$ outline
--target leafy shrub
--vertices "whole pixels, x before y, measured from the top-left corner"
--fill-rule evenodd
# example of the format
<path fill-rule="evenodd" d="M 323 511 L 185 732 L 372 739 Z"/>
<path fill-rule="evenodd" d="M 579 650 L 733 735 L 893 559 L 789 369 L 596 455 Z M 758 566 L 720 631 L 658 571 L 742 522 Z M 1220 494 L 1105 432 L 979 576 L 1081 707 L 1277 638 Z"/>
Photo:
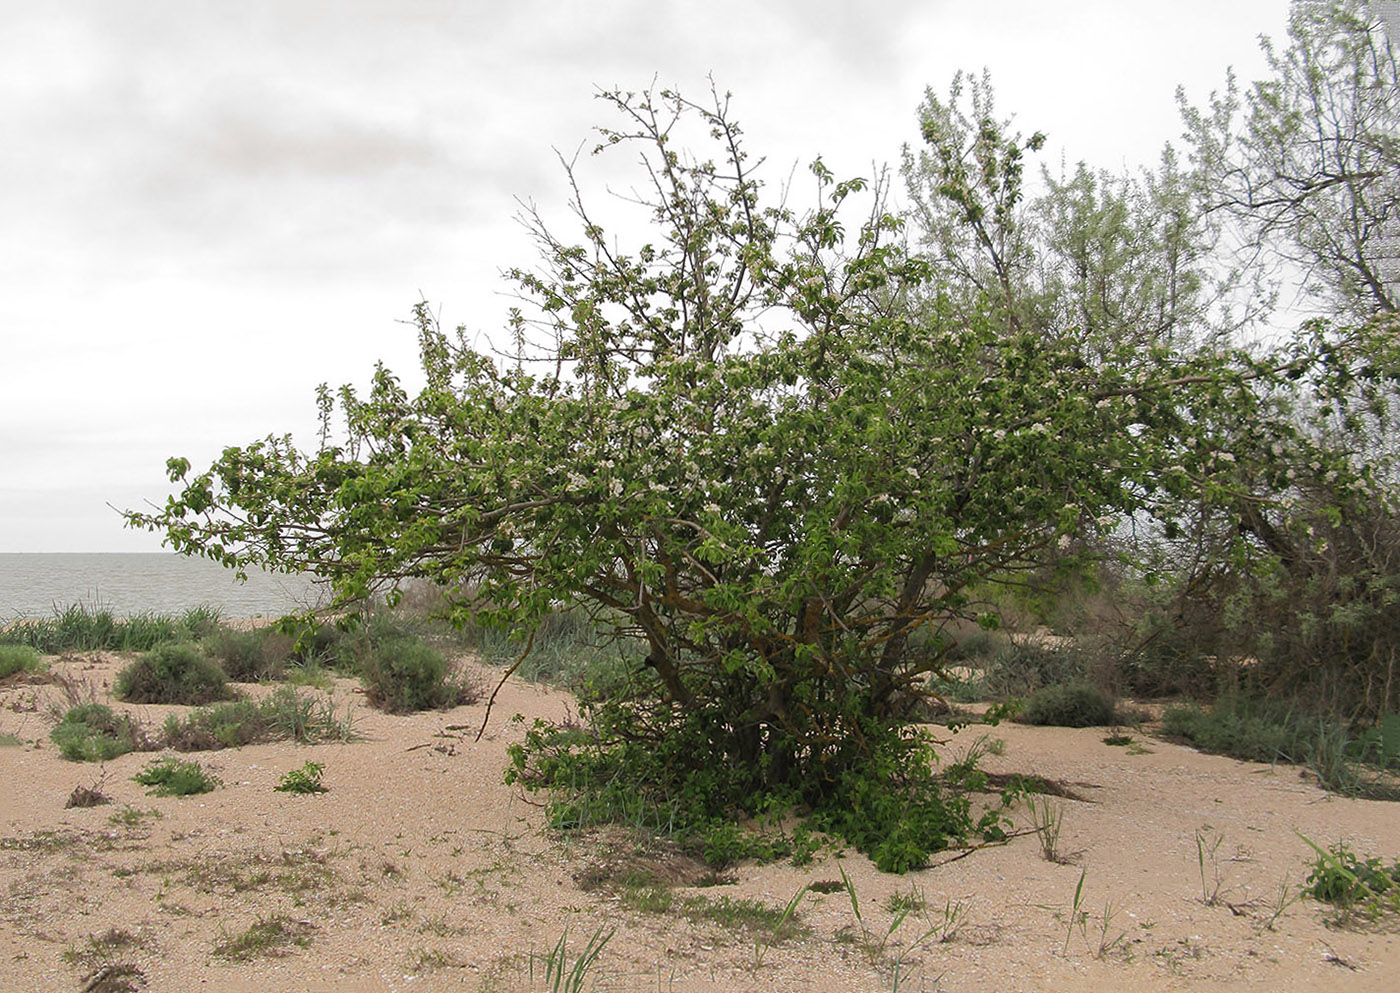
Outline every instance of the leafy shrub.
<path fill-rule="evenodd" d="M 196 762 L 178 760 L 171 756 L 150 762 L 132 777 L 135 782 L 149 787 L 148 794 L 160 796 L 179 796 L 194 795 L 212 791 L 221 785 L 221 781 L 205 770 Z"/>
<path fill-rule="evenodd" d="M 38 671 L 43 668 L 43 662 L 40 653 L 35 649 L 27 645 L 0 645 L 0 679 L 6 678 L 17 673 Z"/>
<path fill-rule="evenodd" d="M 446 709 L 468 701 L 473 695 L 472 689 L 453 678 L 448 662 L 443 655 L 420 641 L 403 638 L 396 638 L 375 645 L 372 651 L 362 662 L 360 676 L 365 688 L 367 697 L 372 704 L 391 713 L 405 713 L 430 709 Z"/>
<path fill-rule="evenodd" d="M 1064 684 L 1086 676 L 1086 660 L 1082 654 L 1070 648 L 1052 647 L 1035 643 L 1012 643 L 997 653 L 983 673 L 982 684 L 987 694 L 996 700 L 1028 696 L 1045 687 Z"/>
<path fill-rule="evenodd" d="M 73 761 L 106 761 L 144 746 L 144 737 L 129 715 L 115 713 L 106 705 L 88 703 L 69 709 L 50 733 L 51 738 L 64 757 Z"/>
<path fill-rule="evenodd" d="M 278 784 L 273 788 L 277 791 L 304 794 L 314 794 L 326 792 L 328 788 L 321 781 L 321 775 L 324 768 L 322 764 L 308 761 L 301 768 L 288 771 L 279 780 Z"/>
<path fill-rule="evenodd" d="M 240 682 L 252 682 L 281 678 L 292 655 L 293 641 L 287 636 L 269 628 L 246 631 L 222 629 L 212 641 L 210 654 L 218 660 L 228 678 Z"/>
<path fill-rule="evenodd" d="M 1064 685 L 1044 687 L 1031 695 L 1016 719 L 1025 724 L 1070 727 L 1086 727 L 1108 725 L 1115 723 L 1115 709 L 1113 700 L 1104 690 L 1084 680 L 1076 680 Z"/>
<path fill-rule="evenodd" d="M 114 692 L 118 699 L 139 703 L 198 705 L 232 698 L 235 694 L 227 684 L 224 672 L 214 663 L 205 657 L 196 645 L 185 643 L 167 643 L 156 647 L 118 673 L 114 686 Z"/>

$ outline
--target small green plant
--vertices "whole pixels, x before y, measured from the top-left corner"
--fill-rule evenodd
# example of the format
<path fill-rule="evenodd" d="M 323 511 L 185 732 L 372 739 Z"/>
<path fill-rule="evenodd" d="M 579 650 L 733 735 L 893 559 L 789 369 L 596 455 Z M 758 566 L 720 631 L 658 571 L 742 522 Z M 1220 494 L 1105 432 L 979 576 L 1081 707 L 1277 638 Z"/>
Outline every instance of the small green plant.
<path fill-rule="evenodd" d="M 1268 914 L 1262 918 L 1262 925 L 1264 929 L 1273 931 L 1277 921 L 1288 907 L 1302 898 L 1305 891 L 1290 882 L 1289 874 L 1285 873 L 1280 881 L 1274 897 L 1268 904 Z"/>
<path fill-rule="evenodd" d="M 1338 923 L 1349 924 L 1357 914 L 1372 922 L 1387 914 L 1400 914 L 1400 860 L 1387 867 L 1380 858 L 1360 856 L 1342 841 L 1325 850 L 1309 839 L 1299 835 L 1316 855 L 1304 891 L 1315 899 L 1332 904 L 1339 909 Z"/>
<path fill-rule="evenodd" d="M 307 922 L 293 920 L 283 915 L 274 915 L 266 918 L 260 916 L 242 933 L 226 937 L 215 944 L 213 952 L 216 956 L 234 961 L 247 961 L 259 956 L 274 956 L 285 954 L 290 947 L 306 947 L 310 942 L 314 927 Z"/>
<path fill-rule="evenodd" d="M 42 657 L 38 651 L 31 646 L 14 644 L 0 644 L 0 680 L 17 674 L 42 671 L 45 667 Z"/>
<path fill-rule="evenodd" d="M 321 781 L 323 764 L 307 761 L 301 768 L 288 771 L 279 780 L 278 784 L 273 788 L 277 791 L 304 794 L 315 794 L 327 792 L 328 788 Z"/>
<path fill-rule="evenodd" d="M 1084 927 L 1087 915 L 1081 909 L 1083 890 L 1086 878 L 1087 870 L 1082 870 L 1071 902 L 1065 942 L 1061 953 L 1067 955 L 1071 939 L 1076 927 Z"/>
<path fill-rule="evenodd" d="M 114 683 L 114 695 L 120 699 L 135 703 L 200 705 L 233 698 L 235 694 L 228 685 L 224 672 L 193 644 L 173 642 L 159 645 L 119 672 Z"/>
<path fill-rule="evenodd" d="M 1042 856 L 1047 861 L 1064 865 L 1070 858 L 1060 850 L 1059 845 L 1063 819 L 1063 806 L 1052 803 L 1048 798 L 1031 795 L 1026 797 L 1026 803 L 1040 847 Z"/>
<path fill-rule="evenodd" d="M 1195 832 L 1195 840 L 1198 859 L 1198 867 L 1201 886 L 1201 902 L 1208 907 L 1214 907 L 1219 901 L 1222 882 L 1222 872 L 1219 864 L 1218 851 L 1224 836 L 1210 828 L 1206 827 Z"/>
<path fill-rule="evenodd" d="M 773 927 L 770 936 L 756 938 L 754 948 L 754 970 L 761 968 L 764 958 L 773 945 L 784 937 L 789 924 L 794 918 L 798 907 L 808 891 L 808 887 L 802 886 L 786 904 Z"/>
<path fill-rule="evenodd" d="M 1070 727 L 1108 726 L 1114 723 L 1116 714 L 1113 700 L 1105 691 L 1081 678 L 1063 685 L 1046 686 L 1032 694 L 1016 719 L 1025 724 Z"/>
<path fill-rule="evenodd" d="M 197 762 L 177 760 L 172 756 L 150 762 L 132 777 L 135 782 L 149 787 L 148 794 L 160 796 L 186 796 L 210 792 L 221 785 L 221 781 L 206 771 Z"/>
<path fill-rule="evenodd" d="M 924 891 L 916 886 L 908 892 L 894 892 L 886 900 L 884 906 L 887 912 L 893 915 L 924 911 L 926 907 L 926 897 Z"/>
<path fill-rule="evenodd" d="M 138 826 L 147 819 L 158 819 L 162 816 L 160 812 L 154 808 L 143 810 L 134 807 L 129 804 L 125 804 L 121 808 L 109 815 L 107 819 L 109 824 L 130 828 Z"/>
<path fill-rule="evenodd" d="M 551 993 L 582 993 L 590 973 L 596 965 L 599 956 L 614 934 L 615 928 L 605 933 L 600 925 L 577 958 L 570 963 L 567 953 L 568 928 L 564 929 L 551 952 L 543 957 L 545 968 L 544 979 Z M 531 957 L 531 978 L 532 982 L 535 958 Z"/>

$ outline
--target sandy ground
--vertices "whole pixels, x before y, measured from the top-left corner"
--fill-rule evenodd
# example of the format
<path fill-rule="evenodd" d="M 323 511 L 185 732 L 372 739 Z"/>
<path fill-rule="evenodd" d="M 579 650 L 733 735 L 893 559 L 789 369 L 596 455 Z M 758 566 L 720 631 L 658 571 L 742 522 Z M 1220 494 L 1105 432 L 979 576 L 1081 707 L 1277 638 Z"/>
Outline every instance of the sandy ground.
<path fill-rule="evenodd" d="M 0 991 L 102 990 L 103 966 L 133 965 L 132 985 L 154 991 L 547 990 L 543 959 L 565 933 L 571 964 L 597 929 L 616 929 L 580 989 L 655 991 L 1023 991 L 1395 990 L 1400 967 L 1397 929 L 1329 927 L 1329 908 L 1307 899 L 1280 905 L 1280 891 L 1297 893 L 1311 853 L 1300 835 L 1392 859 L 1400 855 L 1400 807 L 1330 796 L 1290 769 L 1242 763 L 1137 735 L 1145 750 L 1107 746 L 1102 729 L 966 728 L 942 748 L 956 757 L 984 733 L 1004 744 L 982 764 L 989 771 L 1034 773 L 1070 784 L 1082 799 L 1062 799 L 1064 865 L 1046 861 L 1033 834 L 901 877 L 882 874 L 855 852 L 807 865 L 740 865 L 728 884 L 679 890 L 679 896 L 748 898 L 781 908 L 805 884 L 851 877 L 864 921 L 843 892 L 806 895 L 797 912 L 804 934 L 769 946 L 771 933 L 621 908 L 615 895 L 578 884 L 588 866 L 630 855 L 626 838 L 564 841 L 543 831 L 541 811 L 502 783 L 507 747 L 524 733 L 511 714 L 559 719 L 571 713 L 567 694 L 508 683 L 483 740 L 451 727 L 479 723 L 482 705 L 414 716 L 388 716 L 366 708 L 351 681 L 340 681 L 332 698 L 352 711 L 360 742 L 311 746 L 280 744 L 196 755 L 224 780 L 223 789 L 190 798 L 154 798 L 129 778 L 152 757 L 134 753 L 106 764 L 103 788 L 114 805 L 65 810 L 70 791 L 99 779 L 100 769 L 63 760 L 48 739 L 56 687 L 13 683 L 0 687 L 0 734 L 20 738 L 0 751 Z M 239 962 L 215 952 L 259 921 L 278 921 L 302 942 Z M 104 691 L 123 659 L 100 656 L 55 661 L 55 669 Z M 304 796 L 273 791 L 280 776 L 310 760 L 323 764 L 327 794 Z M 924 903 L 889 936 L 891 895 L 921 896 Z M 137 715 L 158 727 L 169 707 L 138 707 Z M 1070 927 L 1073 900 L 1081 879 L 1082 927 Z M 1196 838 L 1208 844 L 1203 881 Z"/>

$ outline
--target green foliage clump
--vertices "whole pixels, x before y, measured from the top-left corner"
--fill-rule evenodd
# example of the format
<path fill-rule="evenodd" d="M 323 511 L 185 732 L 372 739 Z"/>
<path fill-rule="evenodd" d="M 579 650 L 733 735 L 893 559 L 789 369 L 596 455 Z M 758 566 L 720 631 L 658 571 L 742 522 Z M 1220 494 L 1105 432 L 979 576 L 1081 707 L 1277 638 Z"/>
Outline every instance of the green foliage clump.
<path fill-rule="evenodd" d="M 622 711 L 612 710 L 608 716 L 595 714 L 594 729 L 558 728 L 538 721 L 527 733 L 525 743 L 512 747 L 507 781 L 548 793 L 547 811 L 552 827 L 566 831 L 619 821 L 642 831 L 677 837 L 717 869 L 741 858 L 811 857 L 813 830 L 844 839 L 872 857 L 881 870 L 901 873 L 926 865 L 929 857 L 976 834 L 996 838 L 1000 813 L 995 809 L 975 820 L 967 796 L 944 790 L 932 772 L 933 752 L 924 738 L 886 731 L 871 763 L 853 762 L 833 784 L 804 784 L 795 780 L 780 789 L 764 787 L 758 771 L 733 765 L 698 767 L 688 756 L 705 730 L 701 722 L 677 728 L 658 742 L 613 744 L 597 732 L 600 722 L 618 718 Z M 757 836 L 736 827 L 735 817 L 780 814 L 798 806 L 810 814 L 790 838 Z"/>
<path fill-rule="evenodd" d="M 1306 766 L 1324 788 L 1348 795 L 1395 800 L 1397 791 L 1389 774 L 1400 771 L 1400 715 L 1385 715 L 1373 726 L 1358 729 L 1327 714 L 1321 714 L 1271 699 L 1226 694 L 1208 709 L 1194 704 L 1169 708 L 1163 716 L 1163 733 L 1183 740 L 1202 750 L 1256 762 L 1284 762 Z"/>
<path fill-rule="evenodd" d="M 299 694 L 293 687 L 284 686 L 259 702 L 244 700 L 221 703 L 195 710 L 182 718 L 172 714 L 166 720 L 161 737 L 165 745 L 178 751 L 214 750 L 278 740 L 289 740 L 310 744 L 328 740 L 341 741 L 351 740 L 353 732 L 348 716 L 338 716 L 332 703 Z"/>
<path fill-rule="evenodd" d="M 1064 684 L 1086 676 L 1086 660 L 1082 652 L 1071 648 L 1053 647 L 1032 642 L 1021 642 L 1008 644 L 994 655 L 982 674 L 982 686 L 991 699 L 1003 700 L 1029 696 L 1044 688 Z"/>
<path fill-rule="evenodd" d="M 228 685 L 224 672 L 192 643 L 171 643 L 159 645 L 119 672 L 114 683 L 114 694 L 119 699 L 136 703 L 199 705 L 233 698 L 236 694 Z"/>
<path fill-rule="evenodd" d="M 1372 921 L 1386 914 L 1400 913 L 1400 861 L 1387 866 L 1378 857 L 1361 857 L 1342 841 L 1325 850 L 1308 839 L 1303 838 L 1316 854 L 1304 892 L 1316 899 L 1339 907 L 1344 922 L 1356 913 Z"/>
<path fill-rule="evenodd" d="M 1117 720 L 1114 699 L 1101 688 L 1085 680 L 1075 680 L 1063 685 L 1044 687 L 1031 695 L 1015 719 L 1021 722 L 1033 725 L 1072 727 L 1076 728 L 1111 725 Z"/>
<path fill-rule="evenodd" d="M 221 781 L 201 767 L 197 762 L 180 760 L 173 757 L 166 757 L 149 763 L 132 777 L 136 783 L 150 787 L 147 792 L 152 795 L 163 796 L 183 796 L 200 794 L 212 791 L 221 785 Z"/>
<path fill-rule="evenodd" d="M 253 630 L 220 629 L 209 642 L 208 649 L 211 656 L 218 660 L 228 678 L 240 682 L 253 682 L 282 678 L 292 654 L 293 642 L 289 637 L 272 628 L 261 628 Z"/>
<path fill-rule="evenodd" d="M 0 644 L 0 680 L 19 673 L 38 672 L 44 668 L 42 657 L 37 650 L 27 645 Z"/>
<path fill-rule="evenodd" d="M 69 708 L 49 735 L 65 758 L 74 761 L 106 761 L 144 746 L 144 736 L 129 715 L 116 713 L 106 705 L 91 703 Z"/>
<path fill-rule="evenodd" d="M 323 764 L 308 761 L 298 769 L 290 770 L 281 777 L 274 789 L 278 791 L 302 794 L 316 794 L 326 792 L 330 789 L 321 782 L 321 775 L 324 768 Z"/>
<path fill-rule="evenodd" d="M 1222 696 L 1212 707 L 1206 708 L 1193 704 L 1169 707 L 1163 715 L 1163 732 L 1169 736 L 1181 738 L 1204 751 L 1227 755 L 1247 761 L 1267 763 L 1304 761 L 1317 728 L 1316 721 L 1306 721 L 1301 713 L 1285 705 L 1232 696 Z"/>
<path fill-rule="evenodd" d="M 196 762 L 185 762 L 170 756 L 149 763 L 132 777 L 133 782 L 150 787 L 146 792 L 156 797 L 188 797 L 200 793 L 210 793 L 223 785 L 213 773 L 208 772 Z"/>
<path fill-rule="evenodd" d="M 193 608 L 176 617 L 146 612 L 119 620 L 109 609 L 74 604 L 56 612 L 53 618 L 19 620 L 0 632 L 0 642 L 29 645 L 44 654 L 103 650 L 116 651 L 147 651 L 165 642 L 196 640 L 212 634 L 218 627 L 219 611 L 207 606 Z"/>
<path fill-rule="evenodd" d="M 473 689 L 454 677 L 449 663 L 442 653 L 416 639 L 396 637 L 377 642 L 360 663 L 360 677 L 365 689 L 367 699 L 374 705 L 390 713 L 407 713 L 430 709 L 448 709 L 473 698 Z"/>

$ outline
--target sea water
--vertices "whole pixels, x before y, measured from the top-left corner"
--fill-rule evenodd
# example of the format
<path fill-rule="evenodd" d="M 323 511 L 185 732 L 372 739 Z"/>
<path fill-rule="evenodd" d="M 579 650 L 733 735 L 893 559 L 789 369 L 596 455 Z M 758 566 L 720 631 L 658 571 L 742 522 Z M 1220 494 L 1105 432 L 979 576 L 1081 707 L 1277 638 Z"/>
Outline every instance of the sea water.
<path fill-rule="evenodd" d="M 167 553 L 0 553 L 0 622 L 21 618 L 43 618 L 72 605 L 108 610 L 120 618 L 144 613 L 177 614 L 197 606 L 213 606 L 226 618 L 278 616 L 322 603 L 323 591 L 310 577 L 250 571 L 246 582 L 239 582 L 234 572 L 208 560 Z"/>

